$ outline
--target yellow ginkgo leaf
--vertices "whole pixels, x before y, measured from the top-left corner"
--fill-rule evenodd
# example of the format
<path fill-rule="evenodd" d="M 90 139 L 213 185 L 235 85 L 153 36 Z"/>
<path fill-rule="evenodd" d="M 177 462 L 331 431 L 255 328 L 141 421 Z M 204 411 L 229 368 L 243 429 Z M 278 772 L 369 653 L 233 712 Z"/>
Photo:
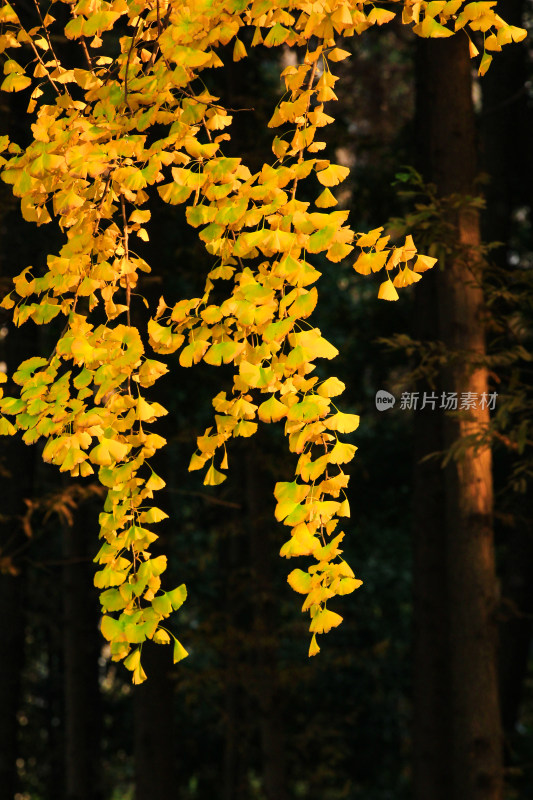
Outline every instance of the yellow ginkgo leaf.
<path fill-rule="evenodd" d="M 420 273 L 424 272 L 433 267 L 437 263 L 437 259 L 427 256 L 419 254 L 414 264 L 413 268 L 415 272 Z"/>
<path fill-rule="evenodd" d="M 214 465 L 212 463 L 204 479 L 204 485 L 218 485 L 225 481 L 227 476 L 215 469 Z"/>
<path fill-rule="evenodd" d="M 379 288 L 378 294 L 378 298 L 393 301 L 397 300 L 399 297 L 398 293 L 391 280 L 389 279 L 381 284 Z"/>
<path fill-rule="evenodd" d="M 338 441 L 333 448 L 328 454 L 329 463 L 340 464 L 347 463 L 352 460 L 357 448 L 353 445 L 352 445 Z"/>
<path fill-rule="evenodd" d="M 316 392 L 320 395 L 326 397 L 333 397 L 341 394 L 345 389 L 345 384 L 341 381 L 334 377 L 332 377 L 327 379 L 321 384 L 317 387 Z"/>
<path fill-rule="evenodd" d="M 342 182 L 349 174 L 349 168 L 334 164 L 330 164 L 329 166 L 317 173 L 317 178 L 321 184 L 327 187 L 335 186 Z"/>
<path fill-rule="evenodd" d="M 314 634 L 311 640 L 310 646 L 309 647 L 308 656 L 311 657 L 319 653 L 320 652 L 320 648 L 316 640 L 316 634 Z"/>
<path fill-rule="evenodd" d="M 147 678 L 146 674 L 140 663 L 135 669 L 133 673 L 132 680 L 133 684 L 137 685 L 143 683 Z"/>
<path fill-rule="evenodd" d="M 233 62 L 237 62 L 246 57 L 247 55 L 246 49 L 244 45 L 241 40 L 237 38 L 235 41 L 233 52 Z"/>
<path fill-rule="evenodd" d="M 287 576 L 287 580 L 292 589 L 297 592 L 303 594 L 307 594 L 311 587 L 311 576 L 310 574 L 299 569 L 295 569 Z"/>
<path fill-rule="evenodd" d="M 329 430 L 334 430 L 343 433 L 350 433 L 358 428 L 360 419 L 358 415 L 341 412 L 338 412 L 325 420 L 324 423 Z"/>
<path fill-rule="evenodd" d="M 174 638 L 173 657 L 173 662 L 177 663 L 182 660 L 188 656 L 188 652 L 178 640 Z"/>
<path fill-rule="evenodd" d="M 287 416 L 288 409 L 287 406 L 282 403 L 273 395 L 260 405 L 257 412 L 260 420 L 264 422 L 276 422 Z"/>
<path fill-rule="evenodd" d="M 338 202 L 335 197 L 332 193 L 329 188 L 326 187 L 318 197 L 315 201 L 315 205 L 320 208 L 327 208 L 332 207 L 338 204 Z"/>
<path fill-rule="evenodd" d="M 350 56 L 350 52 L 337 47 L 330 51 L 327 57 L 332 61 L 337 62 L 342 61 Z"/>
<path fill-rule="evenodd" d="M 326 633 L 333 628 L 341 624 L 343 618 L 338 614 L 327 609 L 323 609 L 318 611 L 311 621 L 309 630 L 313 633 Z"/>

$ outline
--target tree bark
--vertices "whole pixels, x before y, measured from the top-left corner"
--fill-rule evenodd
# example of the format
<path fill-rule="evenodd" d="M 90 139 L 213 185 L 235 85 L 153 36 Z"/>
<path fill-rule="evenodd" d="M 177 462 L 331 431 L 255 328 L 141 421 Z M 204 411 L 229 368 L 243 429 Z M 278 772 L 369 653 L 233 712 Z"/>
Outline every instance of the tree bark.
<path fill-rule="evenodd" d="M 0 800 L 12 800 L 19 788 L 16 761 L 19 755 L 17 714 L 20 706 L 22 673 L 25 661 L 26 589 L 26 566 L 24 558 L 28 541 L 21 521 L 26 510 L 25 499 L 32 497 L 34 464 L 34 452 L 19 441 L 6 436 L 2 442 L 0 462 L 0 479 L 3 488 L 0 512 L 0 639 Z M 7 314 L 0 312 L 0 361 L 10 372 L 24 359 L 30 356 L 34 343 L 25 328 L 15 337 L 10 336 L 7 327 Z M 7 256 L 9 250 L 7 216 L 13 201 L 4 185 L 0 190 L 0 233 L 2 240 L 0 251 L 0 294 L 11 288 L 11 265 Z M 11 108 L 2 100 L 0 107 L 0 133 L 8 132 L 12 120 Z M 1 385 L 6 395 L 14 388 L 12 383 Z"/>
<path fill-rule="evenodd" d="M 277 632 L 278 628 L 275 611 L 275 594 L 272 583 L 272 554 L 273 544 L 269 535 L 273 516 L 269 477 L 261 463 L 261 457 L 258 452 L 258 444 L 254 439 L 247 451 L 246 462 L 246 489 L 247 523 L 250 535 L 251 581 L 253 588 L 254 622 L 253 628 L 254 648 L 254 675 L 253 684 L 259 708 L 260 730 L 263 773 L 263 787 L 266 800 L 285 800 L 288 796 L 286 787 L 284 733 L 281 706 L 282 700 L 278 675 Z"/>
<path fill-rule="evenodd" d="M 509 737 L 513 734 L 517 722 L 528 669 L 531 641 L 533 630 L 533 537 L 532 513 L 533 499 L 529 498 L 516 516 L 514 527 L 506 542 L 507 553 L 504 572 L 502 578 L 501 607 L 499 633 L 500 646 L 499 663 L 500 699 L 504 732 Z"/>
<path fill-rule="evenodd" d="M 172 661 L 172 645 L 156 645 L 151 640 L 143 644 L 142 655 L 142 663 L 148 679 L 143 683 L 134 687 L 134 751 L 135 773 L 135 800 L 156 800 L 175 797 L 177 793 L 176 746 L 174 720 L 175 703 L 174 678 L 176 671 Z M 157 532 L 159 537 L 150 549 L 153 556 L 168 552 L 169 544 L 168 521 L 161 523 Z M 159 493 L 157 500 L 162 509 L 167 509 L 169 502 L 166 491 Z M 160 471 L 165 474 L 168 464 L 165 457 Z M 172 581 L 171 575 L 166 575 L 167 581 Z"/>
<path fill-rule="evenodd" d="M 148 678 L 143 684 L 134 687 L 135 749 L 135 800 L 152 800 L 162 798 L 171 798 L 176 796 L 177 779 L 175 765 L 175 746 L 173 725 L 174 694 L 171 673 L 173 669 L 172 660 L 172 648 L 147 642 L 142 653 L 143 666 Z"/>
<path fill-rule="evenodd" d="M 0 623 L 0 800 L 12 800 L 18 789 L 18 781 L 16 763 L 18 755 L 18 732 L 17 713 L 19 708 L 21 684 L 21 675 L 24 664 L 24 572 L 16 575 L 0 574 L 0 603 L 3 610 Z M 0 525 L 0 541 L 5 541 L 4 531 Z"/>
<path fill-rule="evenodd" d="M 489 426 L 489 410 L 478 406 L 454 419 L 445 414 L 442 420 L 442 440 L 446 449 L 461 439 L 464 445 L 460 457 L 450 460 L 442 475 L 443 505 L 437 505 L 427 523 L 431 527 L 435 518 L 445 520 L 445 558 L 441 564 L 446 585 L 447 619 L 450 677 L 450 751 L 451 797 L 455 800 L 501 800 L 503 791 L 502 745 L 496 669 L 496 586 L 492 518 L 493 498 L 490 448 L 472 444 Z M 418 120 L 424 143 L 424 176 L 435 183 L 440 196 L 472 194 L 476 167 L 476 145 L 471 83 L 471 69 L 466 40 L 458 36 L 448 39 L 420 43 L 417 73 Z M 476 212 L 463 206 L 450 217 L 457 231 L 455 254 L 433 277 L 438 297 L 433 338 L 442 340 L 448 353 L 447 366 L 443 372 L 443 386 L 447 392 L 487 394 L 489 377 L 482 363 L 485 354 L 483 293 L 479 283 L 480 222 Z M 442 763 L 433 774 L 435 789 L 429 796 L 440 797 L 437 785 L 442 775 Z M 418 642 L 417 655 L 433 646 L 432 637 Z M 430 679 L 434 686 L 443 675 L 433 675 Z M 429 713 L 420 707 L 414 716 Z"/>
<path fill-rule="evenodd" d="M 99 650 L 98 611 L 96 607 L 93 583 L 92 552 L 98 528 L 96 507 L 86 503 L 77 509 L 73 524 L 64 526 L 63 545 L 63 598 L 64 620 L 63 635 L 65 680 L 64 684 L 65 728 L 65 779 L 67 800 L 101 800 L 100 738 L 101 734 L 101 704 L 98 680 L 98 662 Z"/>
<path fill-rule="evenodd" d="M 427 408 L 416 412 L 414 428 L 414 452 L 415 458 L 413 508 L 413 602 L 414 630 L 413 693 L 413 782 L 415 800 L 449 800 L 451 789 L 450 773 L 451 743 L 448 593 L 445 565 L 447 556 L 445 520 L 440 510 L 446 507 L 440 462 L 436 459 L 422 461 L 425 457 L 444 449 L 441 413 Z M 427 273 L 418 286 L 416 294 L 416 338 L 423 341 L 434 336 L 434 323 L 437 313 L 437 301 L 435 281 L 429 280 Z M 421 381 L 417 391 L 442 391 L 441 380 L 438 386 L 431 386 Z"/>
<path fill-rule="evenodd" d="M 483 215 L 486 240 L 502 242 L 502 246 L 491 253 L 491 257 L 504 269 L 508 266 L 513 235 L 523 229 L 525 219 L 513 224 L 513 215 L 519 209 L 532 211 L 533 157 L 531 142 L 533 135 L 533 113 L 528 100 L 527 82 L 528 76 L 528 51 L 526 41 L 501 50 L 482 82 L 481 147 L 483 169 L 489 177 L 486 193 L 487 205 Z M 527 668 L 532 632 L 533 596 L 533 532 L 531 522 L 532 498 L 519 498 L 514 505 L 514 527 L 503 531 L 505 558 L 502 578 L 501 619 L 499 628 L 500 648 L 499 658 L 500 688 L 503 728 L 508 737 L 513 733 L 517 721 Z M 522 27 L 524 20 L 524 0 L 499 0 L 498 11 L 510 24 Z"/>
<path fill-rule="evenodd" d="M 533 157 L 531 142 L 533 135 L 533 115 L 528 98 L 527 84 L 528 76 L 528 51 L 526 41 L 503 48 L 501 53 L 497 53 L 489 70 L 481 81 L 482 97 L 482 109 L 480 121 L 481 147 L 481 166 L 489 178 L 485 193 L 487 205 L 483 217 L 484 238 L 488 242 L 499 242 L 503 245 L 491 253 L 491 259 L 503 266 L 507 266 L 512 234 L 516 231 L 513 222 L 513 212 L 520 207 L 528 207 L 531 217 L 532 197 Z M 508 23 L 519 27 L 523 26 L 524 0 L 498 0 L 498 12 Z"/>

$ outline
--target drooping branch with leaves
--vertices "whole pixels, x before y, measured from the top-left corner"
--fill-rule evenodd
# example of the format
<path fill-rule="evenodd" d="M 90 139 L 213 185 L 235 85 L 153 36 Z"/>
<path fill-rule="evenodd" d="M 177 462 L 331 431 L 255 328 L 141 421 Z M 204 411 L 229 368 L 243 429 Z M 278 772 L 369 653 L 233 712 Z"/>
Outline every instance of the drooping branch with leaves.
<path fill-rule="evenodd" d="M 484 49 L 479 68 L 482 75 L 490 65 L 491 53 L 526 33 L 505 23 L 495 11 L 496 2 L 406 0 L 381 9 L 366 0 L 191 0 L 187 3 L 170 0 L 56 0 L 44 14 L 35 0 L 35 26 L 24 26 L 15 0 L 0 9 L 0 51 L 3 61 L 3 91 L 29 93 L 28 117 L 33 139 L 25 149 L 5 136 L 0 139 L 1 176 L 19 199 L 25 221 L 58 224 L 65 241 L 59 252 L 47 256 L 45 271 L 25 266 L 2 304 L 18 327 L 30 319 L 39 326 L 64 317 L 64 327 L 51 354 L 27 359 L 11 377 L 21 392 L 0 401 L 0 434 L 13 435 L 20 430 L 27 445 L 45 439 L 43 458 L 63 471 L 83 478 L 96 472 L 108 495 L 100 519 L 102 544 L 95 559 L 100 568 L 95 577 L 103 611 L 102 629 L 114 660 L 123 660 L 137 684 L 145 679 L 140 653 L 144 641 L 171 642 L 164 620 L 186 600 L 185 586 L 164 592 L 160 586 L 167 558 L 149 555 L 156 536 L 151 527 L 166 516 L 153 502 L 154 493 L 166 484 L 149 463 L 166 441 L 151 426 L 168 411 L 150 398 L 150 387 L 169 370 L 161 357 L 178 351 L 182 369 L 200 362 L 234 365 L 233 388 L 214 397 L 214 424 L 199 438 L 189 469 L 205 469 L 205 485 L 220 484 L 228 467 L 227 444 L 232 437 L 252 437 L 260 423 L 284 422 L 289 450 L 298 455 L 295 480 L 276 484 L 276 519 L 291 529 L 282 557 L 312 556 L 312 565 L 289 573 L 290 586 L 305 596 L 303 611 L 310 611 L 311 655 L 318 653 L 317 637 L 343 620 L 327 606 L 329 598 L 351 592 L 361 584 L 342 557 L 340 520 L 349 516 L 344 468 L 357 449 L 341 439 L 358 427 L 358 416 L 338 410 L 333 401 L 345 387 L 335 376 L 322 380 L 313 374 L 318 359 L 333 359 L 338 351 L 309 320 L 318 301 L 316 254 L 336 264 L 355 252 L 354 269 L 361 274 L 386 271 L 378 296 L 393 301 L 398 289 L 419 280 L 436 259 L 418 253 L 411 237 L 394 247 L 379 227 L 369 233 L 354 233 L 332 190 L 348 176 L 348 169 L 321 157 L 320 129 L 336 120 L 329 112 L 336 99 L 334 65 L 350 56 L 336 41 L 393 20 L 399 8 L 403 22 L 422 38 L 483 33 Z M 247 40 L 253 46 L 295 48 L 298 61 L 281 72 L 285 93 L 271 116 L 273 160 L 253 174 L 243 158 L 224 156 L 224 143 L 230 139 L 232 115 L 206 87 L 204 79 L 209 70 L 223 67 L 220 48 L 233 44 L 233 61 L 245 60 Z M 184 205 L 187 222 L 197 230 L 212 260 L 201 298 L 161 298 L 145 331 L 132 324 L 131 309 L 150 265 L 135 253 L 134 239 L 149 240 L 150 211 L 145 206 L 155 190 L 166 204 Z M 79 67 L 64 66 L 54 45 L 59 33 L 79 45 Z M 185 648 L 174 638 L 174 661 L 187 655 Z M 320 186 L 314 205 L 298 197 L 311 195 L 317 180 Z"/>

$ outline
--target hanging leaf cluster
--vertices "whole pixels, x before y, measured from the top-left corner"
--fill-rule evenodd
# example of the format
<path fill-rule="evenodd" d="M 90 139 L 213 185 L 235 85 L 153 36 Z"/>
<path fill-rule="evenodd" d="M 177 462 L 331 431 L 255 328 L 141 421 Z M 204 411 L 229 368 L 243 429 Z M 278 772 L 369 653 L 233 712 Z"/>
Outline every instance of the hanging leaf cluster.
<path fill-rule="evenodd" d="M 275 485 L 276 518 L 290 530 L 280 555 L 313 557 L 308 570 L 294 569 L 287 578 L 293 590 L 305 596 L 303 610 L 310 614 L 310 656 L 318 652 L 317 636 L 340 624 L 342 618 L 327 606 L 332 597 L 350 593 L 361 584 L 342 557 L 342 519 L 349 516 L 346 467 L 357 449 L 342 438 L 357 428 L 358 416 L 340 411 L 333 401 L 345 388 L 334 376 L 321 381 L 314 373 L 318 359 L 332 360 L 338 352 L 310 320 L 318 300 L 316 256 L 334 263 L 352 257 L 357 274 L 385 271 L 378 296 L 391 301 L 436 261 L 418 253 L 411 237 L 393 247 L 381 229 L 355 234 L 348 225 L 348 211 L 336 209 L 335 188 L 348 176 L 348 169 L 322 157 L 321 129 L 335 121 L 330 106 L 336 99 L 334 65 L 350 56 L 336 42 L 392 20 L 399 9 L 402 21 L 422 37 L 446 37 L 459 30 L 483 32 L 485 48 L 478 71 L 486 71 L 493 51 L 526 35 L 497 16 L 494 2 L 404 0 L 381 9 L 366 0 L 78 0 L 55 0 L 33 28 L 25 29 L 12 4 L 5 2 L 0 12 L 0 51 L 3 61 L 2 91 L 27 93 L 32 142 L 25 148 L 0 136 L 0 175 L 20 200 L 23 219 L 41 225 L 54 221 L 65 239 L 58 253 L 49 254 L 44 275 L 26 266 L 3 301 L 18 327 L 30 319 L 39 326 L 61 317 L 65 326 L 50 356 L 27 359 L 12 376 L 20 394 L 0 400 L 0 434 L 21 433 L 27 445 L 44 439 L 43 459 L 75 477 L 96 474 L 108 493 L 100 519 L 100 543 L 95 580 L 104 614 L 101 628 L 114 660 L 123 660 L 137 684 L 146 678 L 141 662 L 142 642 L 173 643 L 175 662 L 188 655 L 164 624 L 186 599 L 185 586 L 163 591 L 161 577 L 167 565 L 165 556 L 152 557 L 153 527 L 166 516 L 152 501 L 165 482 L 151 468 L 151 458 L 166 442 L 152 427 L 168 411 L 150 398 L 150 387 L 169 370 L 163 356 L 179 352 L 179 366 L 232 364 L 233 387 L 213 398 L 214 422 L 198 440 L 189 469 L 205 471 L 204 484 L 217 485 L 226 478 L 229 439 L 252 436 L 260 424 L 283 422 L 290 451 L 297 455 L 295 480 Z M 253 174 L 242 158 L 224 156 L 224 144 L 230 137 L 232 114 L 207 90 L 201 74 L 223 66 L 220 47 L 233 44 L 233 60 L 246 59 L 246 40 L 253 46 L 295 48 L 299 60 L 280 74 L 285 91 L 268 124 L 273 129 L 272 160 Z M 132 325 L 130 311 L 140 278 L 151 268 L 135 251 L 135 240 L 149 241 L 149 198 L 155 190 L 168 205 L 180 205 L 213 260 L 201 297 L 161 300 L 145 332 Z M 58 32 L 79 45 L 81 67 L 65 68 L 54 48 Z M 314 204 L 300 199 L 303 184 L 306 197 L 316 193 Z"/>

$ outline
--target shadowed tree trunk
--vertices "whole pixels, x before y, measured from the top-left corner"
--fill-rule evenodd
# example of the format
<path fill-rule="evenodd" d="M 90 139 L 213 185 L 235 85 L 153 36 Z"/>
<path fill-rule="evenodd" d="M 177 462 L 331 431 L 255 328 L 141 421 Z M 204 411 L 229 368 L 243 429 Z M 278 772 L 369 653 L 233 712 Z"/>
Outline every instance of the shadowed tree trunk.
<path fill-rule="evenodd" d="M 487 241 L 499 241 L 504 245 L 490 255 L 503 268 L 508 267 L 512 236 L 518 231 L 512 215 L 519 209 L 531 217 L 533 205 L 532 183 L 533 155 L 531 144 L 533 133 L 533 113 L 528 98 L 527 43 L 523 42 L 504 49 L 499 53 L 482 83 L 483 106 L 480 125 L 483 165 L 490 178 L 486 191 L 487 206 L 483 216 Z M 530 498 L 518 502 L 513 530 L 505 532 L 505 564 L 502 580 L 502 608 L 500 630 L 500 693 L 503 726 L 507 735 L 512 734 L 516 724 L 526 675 L 532 631 L 533 597 L 533 532 L 531 522 L 531 502 Z M 525 0 L 499 0 L 498 11 L 511 25 L 523 26 Z M 522 219 L 517 225 L 524 226 L 526 220 Z"/>
<path fill-rule="evenodd" d="M 0 601 L 2 612 L 0 619 L 0 800 L 13 800 L 18 788 L 16 762 L 18 755 L 18 732 L 17 713 L 19 708 L 22 670 L 24 666 L 24 632 L 25 576 L 23 570 L 15 574 L 0 571 Z M 4 506 L 9 502 L 7 496 L 3 501 L 2 516 L 0 523 L 0 547 L 13 537 L 17 524 Z M 19 492 L 7 493 L 12 501 L 21 500 Z M 2 475 L 2 481 L 7 484 L 6 478 Z"/>
<path fill-rule="evenodd" d="M 500 640 L 499 669 L 500 673 L 500 695 L 503 727 L 506 734 L 511 735 L 517 723 L 528 667 L 533 626 L 533 535 L 531 499 L 525 505 L 524 514 L 517 514 L 514 528 L 507 539 L 507 556 L 502 582 L 502 593 L 501 618 L 499 634 Z"/>
<path fill-rule="evenodd" d="M 255 439 L 249 446 L 246 456 L 246 490 L 247 522 L 250 538 L 251 575 L 254 609 L 254 673 L 253 684 L 259 707 L 264 792 L 266 800 L 284 800 L 288 797 L 286 785 L 284 735 L 278 669 L 277 634 L 279 627 L 275 613 L 276 601 L 272 578 L 273 543 L 271 533 L 273 515 L 269 476 L 262 465 L 258 443 Z"/>
<path fill-rule="evenodd" d="M 16 760 L 18 756 L 18 726 L 17 717 L 21 696 L 21 678 L 24 662 L 26 574 L 24 558 L 27 538 L 22 525 L 22 518 L 26 510 L 25 499 L 32 496 L 34 453 L 19 440 L 3 437 L 1 441 L 0 462 L 0 482 L 2 486 L 0 517 L 0 644 L 0 800 L 13 800 L 18 787 Z M 15 338 L 10 336 L 6 312 L 0 312 L 0 359 L 2 371 L 11 371 L 24 359 L 30 356 L 34 344 L 27 330 L 22 329 Z M 0 192 L 0 295 L 9 290 L 12 276 L 6 255 L 8 251 L 8 226 L 6 220 L 8 210 L 13 201 L 7 188 L 2 185 Z M 7 132 L 12 114 L 6 102 L 0 103 L 0 133 Z M 14 388 L 12 383 L 1 384 L 6 395 Z"/>
<path fill-rule="evenodd" d="M 153 800 L 161 798 L 170 800 L 178 795 L 177 778 L 175 771 L 175 746 L 173 726 L 174 693 L 171 675 L 175 668 L 172 663 L 172 648 L 147 642 L 142 652 L 143 666 L 148 678 L 143 684 L 134 687 L 135 751 L 135 800 Z"/>
<path fill-rule="evenodd" d="M 221 571 L 224 576 L 224 606 L 225 630 L 223 654 L 225 663 L 224 674 L 224 781 L 223 800 L 248 800 L 248 780 L 247 767 L 250 757 L 250 728 L 249 698 L 247 692 L 247 677 L 250 673 L 249 655 L 250 607 L 247 590 L 249 579 L 249 539 L 242 523 L 242 513 L 239 509 L 233 522 L 225 527 L 219 540 L 219 560 Z"/>
<path fill-rule="evenodd" d="M 175 740 L 174 714 L 175 706 L 174 677 L 178 674 L 172 658 L 173 648 L 169 645 L 159 645 L 147 640 L 142 648 L 142 662 L 147 678 L 146 682 L 133 687 L 134 721 L 135 800 L 171 800 L 178 796 L 178 789 L 176 765 L 176 747 L 180 745 Z M 158 539 L 150 548 L 151 555 L 155 556 L 169 553 L 168 520 L 158 525 Z M 158 493 L 157 503 L 163 509 L 168 509 L 170 505 L 166 490 Z M 164 475 L 168 465 L 165 458 L 160 470 Z"/>
<path fill-rule="evenodd" d="M 65 777 L 67 800 L 100 800 L 102 796 L 100 781 L 101 770 L 100 759 L 101 707 L 98 680 L 98 661 L 100 645 L 98 626 L 99 617 L 93 583 L 93 573 L 92 554 L 98 531 L 98 515 L 96 506 L 91 503 L 82 503 L 75 513 L 73 524 L 64 526 L 63 545 L 64 565 L 63 569 L 64 651 L 65 680 L 64 684 L 66 768 Z"/>
<path fill-rule="evenodd" d="M 448 646 L 450 706 L 449 742 L 442 759 L 451 751 L 450 775 L 452 800 L 501 800 L 503 792 L 501 730 L 497 688 L 495 611 L 496 597 L 492 519 L 493 502 L 490 448 L 466 442 L 464 437 L 479 437 L 489 424 L 489 410 L 479 406 L 455 418 L 435 413 L 435 425 L 442 425 L 442 441 L 446 449 L 462 438 L 464 443 L 459 459 L 450 461 L 442 474 L 442 506 L 437 493 L 435 506 L 424 524 L 419 520 L 417 533 L 426 535 L 443 519 L 445 528 L 445 555 L 439 538 L 439 550 L 446 588 L 447 618 L 442 635 Z M 418 129 L 424 152 L 424 176 L 436 184 L 440 196 L 472 194 L 476 167 L 476 143 L 471 88 L 471 68 L 466 39 L 456 35 L 451 39 L 420 42 L 417 69 Z M 463 206 L 450 217 L 456 228 L 456 254 L 431 277 L 436 286 L 435 323 L 431 338 L 443 341 L 449 356 L 441 379 L 446 392 L 487 394 L 487 371 L 482 365 L 485 348 L 483 318 L 483 294 L 478 281 L 480 265 L 476 249 L 481 240 L 478 213 Z M 416 798 L 441 797 L 439 786 L 444 764 L 435 764 L 433 789 L 415 790 Z M 434 647 L 434 635 L 422 641 L 420 628 L 415 655 L 424 654 L 429 667 L 428 649 Z M 415 716 L 420 727 L 429 716 L 433 710 L 418 707 Z M 441 672 L 426 677 L 434 687 L 447 676 Z M 427 594 L 441 591 L 442 579 L 427 587 Z M 442 649 L 435 668 L 441 670 L 445 653 Z M 417 680 L 425 680 L 419 667 Z M 442 624 L 440 614 L 435 623 Z M 438 597 L 435 603 L 442 610 Z"/>
<path fill-rule="evenodd" d="M 497 241 L 504 245 L 490 254 L 491 258 L 503 266 L 507 265 L 511 237 L 514 231 L 513 212 L 522 207 L 529 207 L 530 218 L 533 199 L 532 185 L 533 155 L 531 144 L 533 133 L 533 115 L 527 89 L 528 71 L 527 67 L 528 45 L 526 41 L 501 49 L 481 83 L 483 104 L 480 122 L 481 146 L 481 166 L 490 178 L 485 191 L 487 206 L 483 216 L 484 237 L 488 242 Z M 524 0 L 498 0 L 498 13 L 510 24 L 523 27 Z"/>
<path fill-rule="evenodd" d="M 436 458 L 421 462 L 425 456 L 443 451 L 442 414 L 428 407 L 415 413 L 414 439 L 415 464 L 413 508 L 413 593 L 414 597 L 413 730 L 413 767 L 415 800 L 450 800 L 450 783 L 451 744 L 449 639 L 447 575 L 444 567 L 446 560 L 446 528 L 443 516 L 435 511 L 445 508 L 445 500 L 441 466 Z M 437 302 L 435 281 L 430 280 L 427 273 L 416 289 L 416 338 L 423 341 L 434 336 L 434 330 Z M 442 391 L 442 381 L 438 386 L 430 386 L 423 381 L 417 386 L 418 392 Z"/>

